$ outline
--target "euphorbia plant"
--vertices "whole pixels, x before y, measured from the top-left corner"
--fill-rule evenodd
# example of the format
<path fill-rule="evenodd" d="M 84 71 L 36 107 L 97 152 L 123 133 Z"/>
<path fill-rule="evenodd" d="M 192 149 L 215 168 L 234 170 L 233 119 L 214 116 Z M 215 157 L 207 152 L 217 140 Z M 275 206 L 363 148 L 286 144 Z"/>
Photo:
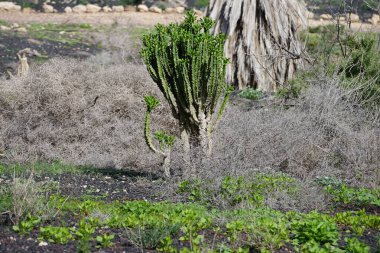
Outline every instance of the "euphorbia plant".
<path fill-rule="evenodd" d="M 198 20 L 193 12 L 189 12 L 183 22 L 179 24 L 174 23 L 167 26 L 157 25 L 153 31 L 143 37 L 142 57 L 152 78 L 159 88 L 172 109 L 173 115 L 179 122 L 181 136 L 185 149 L 187 156 L 191 145 L 200 146 L 205 156 L 211 154 L 212 133 L 216 129 L 228 101 L 229 95 L 232 89 L 225 81 L 225 70 L 228 60 L 224 55 L 224 49 L 225 36 L 221 34 L 211 35 L 210 31 L 214 22 L 208 18 Z M 190 139 L 196 141 L 190 144 Z"/>

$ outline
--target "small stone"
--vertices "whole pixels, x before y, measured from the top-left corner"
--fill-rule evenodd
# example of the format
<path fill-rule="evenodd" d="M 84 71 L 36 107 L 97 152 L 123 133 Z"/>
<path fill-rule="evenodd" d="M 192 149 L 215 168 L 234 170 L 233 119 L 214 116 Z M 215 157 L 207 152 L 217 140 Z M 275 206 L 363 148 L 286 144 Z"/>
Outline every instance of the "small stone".
<path fill-rule="evenodd" d="M 87 8 L 86 12 L 89 13 L 96 13 L 100 11 L 101 9 L 102 8 L 98 6 L 93 4 L 87 4 L 86 7 Z"/>
<path fill-rule="evenodd" d="M 201 10 L 193 9 L 194 13 L 195 11 L 196 16 L 202 17 L 204 14 Z"/>
<path fill-rule="evenodd" d="M 100 189 L 96 189 L 96 193 L 99 193 L 100 191 Z"/>
<path fill-rule="evenodd" d="M 73 13 L 85 13 L 87 10 L 86 6 L 82 5 L 77 5 L 72 8 Z"/>
<path fill-rule="evenodd" d="M 37 245 L 40 246 L 46 246 L 49 244 L 47 242 L 43 241 L 42 241 Z"/>
<path fill-rule="evenodd" d="M 185 12 L 185 8 L 180 6 L 178 7 L 175 8 L 175 9 L 177 13 L 182 14 Z"/>
<path fill-rule="evenodd" d="M 54 7 L 50 5 L 46 4 L 45 3 L 42 7 L 44 13 L 53 13 L 54 11 Z"/>
<path fill-rule="evenodd" d="M 35 39 L 28 39 L 27 42 L 31 44 L 38 45 L 42 45 L 43 43 L 42 42 Z"/>
<path fill-rule="evenodd" d="M 82 188 L 87 188 L 87 185 L 83 185 Z"/>
<path fill-rule="evenodd" d="M 333 18 L 332 15 L 328 14 L 321 14 L 320 17 L 322 20 L 330 21 L 334 19 Z"/>
<path fill-rule="evenodd" d="M 0 2 L 0 11 L 17 12 L 21 11 L 21 6 L 14 4 L 16 3 L 10 2 Z"/>
<path fill-rule="evenodd" d="M 124 7 L 121 5 L 117 6 L 112 6 L 112 11 L 115 12 L 124 12 Z"/>
<path fill-rule="evenodd" d="M 149 8 L 149 11 L 155 13 L 162 13 L 162 9 L 156 6 L 153 6 Z"/>
<path fill-rule="evenodd" d="M 103 8 L 102 6 L 102 11 L 106 13 L 111 12 L 112 12 L 112 9 L 108 6 L 104 6 Z"/>
<path fill-rule="evenodd" d="M 141 4 L 137 6 L 137 10 L 140 12 L 148 12 L 149 10 L 147 6 L 142 4 Z"/>
<path fill-rule="evenodd" d="M 71 7 L 67 6 L 66 8 L 65 6 L 64 12 L 67 13 L 72 13 L 73 11 Z"/>
<path fill-rule="evenodd" d="M 24 8 L 23 7 L 22 12 L 26 14 L 35 13 L 36 11 L 31 8 L 27 7 L 28 8 Z"/>
<path fill-rule="evenodd" d="M 27 29 L 24 27 L 20 27 L 15 30 L 18 32 L 23 33 L 27 33 Z"/>
<path fill-rule="evenodd" d="M 377 25 L 379 23 L 380 19 L 380 15 L 374 14 L 370 20 L 368 21 L 373 25 Z"/>
<path fill-rule="evenodd" d="M 306 15 L 307 19 L 314 19 L 315 17 L 314 13 L 309 11 L 306 11 Z"/>
<path fill-rule="evenodd" d="M 351 15 L 347 15 L 347 20 L 349 20 L 353 23 L 358 23 L 360 22 L 360 18 L 359 15 L 355 14 L 349 14 Z"/>
<path fill-rule="evenodd" d="M 165 13 L 176 13 L 176 12 L 175 8 L 169 7 L 165 9 Z"/>
<path fill-rule="evenodd" d="M 16 28 L 20 27 L 18 23 L 13 23 L 11 26 L 11 28 Z"/>
<path fill-rule="evenodd" d="M 131 5 L 127 5 L 125 8 L 125 11 L 132 12 L 136 12 L 137 11 L 136 6 Z"/>
<path fill-rule="evenodd" d="M 5 31 L 11 30 L 11 28 L 6 26 L 0 25 L 0 30 Z"/>

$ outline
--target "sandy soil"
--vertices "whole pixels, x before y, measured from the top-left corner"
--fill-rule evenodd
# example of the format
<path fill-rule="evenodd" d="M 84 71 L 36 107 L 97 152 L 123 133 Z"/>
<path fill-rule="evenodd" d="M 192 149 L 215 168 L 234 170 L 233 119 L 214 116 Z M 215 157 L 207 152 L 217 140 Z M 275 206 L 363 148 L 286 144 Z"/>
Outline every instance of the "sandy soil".
<path fill-rule="evenodd" d="M 16 13 L 0 12 L 0 19 L 13 23 L 25 24 L 30 23 L 87 23 L 95 25 L 108 25 L 117 24 L 125 26 L 142 26 L 147 27 L 152 26 L 158 23 L 166 24 L 180 21 L 184 18 L 182 14 L 160 14 L 148 12 L 148 13 L 135 12 L 113 13 L 75 14 L 71 14 L 61 13 L 57 14 L 37 13 L 32 13 L 28 14 L 22 13 Z"/>
<path fill-rule="evenodd" d="M 87 23 L 95 25 L 108 25 L 117 24 L 125 26 L 138 26 L 149 27 L 158 23 L 167 24 L 173 22 L 180 22 L 183 18 L 183 14 L 160 14 L 148 12 L 147 13 L 135 12 L 112 13 L 76 14 L 71 14 L 61 13 L 57 14 L 37 13 L 16 13 L 0 12 L 0 19 L 13 23 L 27 24 L 28 23 Z M 375 32 L 380 32 L 380 25 L 375 26 L 368 23 L 354 23 L 350 26 L 353 31 Z M 332 21 L 308 20 L 309 26 L 313 27 L 321 25 L 325 25 L 333 23 Z"/>

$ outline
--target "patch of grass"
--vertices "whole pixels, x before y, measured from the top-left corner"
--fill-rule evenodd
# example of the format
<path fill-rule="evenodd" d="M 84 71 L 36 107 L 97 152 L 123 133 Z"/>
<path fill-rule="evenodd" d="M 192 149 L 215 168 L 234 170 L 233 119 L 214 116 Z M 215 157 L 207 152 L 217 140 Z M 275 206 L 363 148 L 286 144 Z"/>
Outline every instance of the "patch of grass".
<path fill-rule="evenodd" d="M 9 23 L 7 21 L 3 20 L 0 19 L 0 25 L 4 25 L 5 26 L 9 25 Z"/>
<path fill-rule="evenodd" d="M 66 44 L 69 46 L 73 46 L 80 43 L 89 45 L 92 43 L 88 39 L 85 33 L 90 31 L 94 31 L 94 28 L 89 24 L 83 23 L 85 24 L 39 24 L 35 23 L 28 26 L 28 31 L 30 36 L 36 39 L 42 40 L 46 40 L 50 41 L 59 42 Z"/>
<path fill-rule="evenodd" d="M 49 174 L 53 175 L 57 175 L 65 173 L 81 173 L 87 172 L 91 170 L 91 168 L 86 166 L 76 166 L 72 165 L 64 164 L 58 161 L 50 163 L 40 162 L 29 164 L 14 164 L 8 165 L 0 164 L 0 175 L 12 176 L 15 175 L 17 176 L 30 174 L 32 172 L 36 175 L 45 175 Z"/>
<path fill-rule="evenodd" d="M 260 99 L 263 98 L 263 92 L 259 90 L 256 90 L 252 88 L 247 88 L 239 92 L 239 96 L 248 99 L 253 100 L 255 101 Z"/>
<path fill-rule="evenodd" d="M 276 189 L 281 190 L 290 194 L 293 194 L 297 192 L 297 187 L 294 179 L 284 174 L 279 173 L 271 175 L 267 174 L 258 174 L 253 177 L 255 178 L 247 178 L 239 177 L 235 178 L 229 176 L 225 177 L 217 188 L 209 187 L 214 183 L 199 179 L 181 182 L 178 189 L 179 193 L 184 194 L 189 200 L 210 206 L 215 206 L 218 201 L 231 207 L 241 205 L 256 206 L 262 206 L 267 196 Z"/>
<path fill-rule="evenodd" d="M 316 181 L 323 186 L 326 192 L 331 195 L 333 201 L 339 203 L 348 204 L 352 204 L 358 206 L 365 206 L 370 204 L 375 205 L 380 207 L 380 189 L 368 189 L 361 187 L 360 188 L 356 187 L 351 187 L 342 181 L 335 178 L 325 177 L 326 178 L 321 178 Z"/>

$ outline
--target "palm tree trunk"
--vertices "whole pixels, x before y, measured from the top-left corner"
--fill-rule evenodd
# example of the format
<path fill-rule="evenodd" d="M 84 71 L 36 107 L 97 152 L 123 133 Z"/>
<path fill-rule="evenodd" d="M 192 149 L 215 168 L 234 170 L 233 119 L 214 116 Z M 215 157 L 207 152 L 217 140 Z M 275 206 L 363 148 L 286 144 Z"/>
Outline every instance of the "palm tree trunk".
<path fill-rule="evenodd" d="M 207 10 L 205 14 L 216 21 L 214 33 L 225 33 L 228 37 L 225 46 L 225 53 L 231 62 L 227 68 L 227 81 L 240 89 L 247 87 L 251 87 L 265 91 L 274 91 L 288 81 L 293 75 L 296 70 L 302 66 L 302 47 L 296 36 L 297 31 L 306 27 L 305 7 L 302 1 L 298 0 L 211 0 Z"/>

